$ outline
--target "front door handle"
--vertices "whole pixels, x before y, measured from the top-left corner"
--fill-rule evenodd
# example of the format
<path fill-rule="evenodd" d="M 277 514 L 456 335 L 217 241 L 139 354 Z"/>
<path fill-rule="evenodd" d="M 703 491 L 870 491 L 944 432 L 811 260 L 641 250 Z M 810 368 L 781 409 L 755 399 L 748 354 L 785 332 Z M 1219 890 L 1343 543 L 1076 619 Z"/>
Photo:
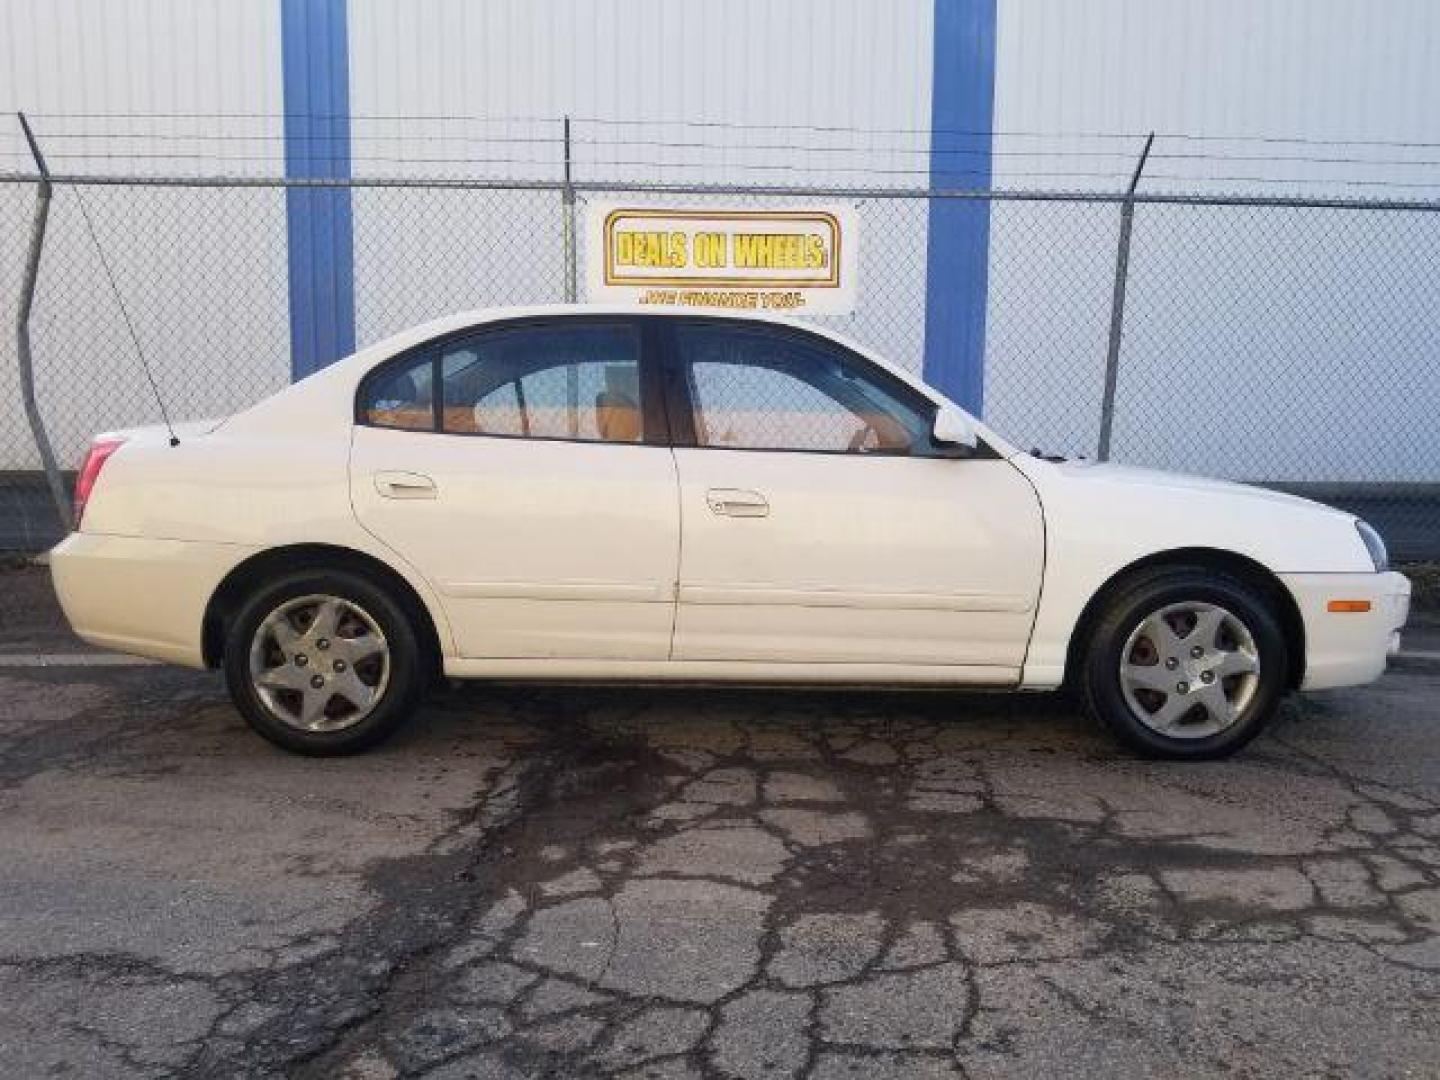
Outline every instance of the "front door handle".
<path fill-rule="evenodd" d="M 435 499 L 438 495 L 438 489 L 433 479 L 422 474 L 398 471 L 385 471 L 374 474 L 374 482 L 376 489 L 381 496 L 393 499 Z"/>
<path fill-rule="evenodd" d="M 707 505 L 714 514 L 722 516 L 741 517 L 768 517 L 770 510 L 768 502 L 762 494 L 753 490 L 713 488 L 706 492 Z"/>

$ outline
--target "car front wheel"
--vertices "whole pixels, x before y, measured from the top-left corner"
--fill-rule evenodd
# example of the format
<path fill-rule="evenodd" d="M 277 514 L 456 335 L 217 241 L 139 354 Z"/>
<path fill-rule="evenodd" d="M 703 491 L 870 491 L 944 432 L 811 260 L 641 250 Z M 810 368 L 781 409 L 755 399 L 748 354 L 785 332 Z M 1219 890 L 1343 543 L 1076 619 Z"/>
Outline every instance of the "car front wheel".
<path fill-rule="evenodd" d="M 403 608 L 381 587 L 359 574 L 337 571 L 298 571 L 267 583 L 253 593 L 229 625 L 224 654 L 225 677 L 233 700 L 251 727 L 269 740 L 289 750 L 310 755 L 338 755 L 370 747 L 393 732 L 409 715 L 421 687 L 420 651 L 413 626 Z"/>
<path fill-rule="evenodd" d="M 1109 600 L 1095 626 L 1082 664 L 1081 693 L 1088 710 L 1131 747 L 1148 756 L 1178 759 L 1202 759 L 1228 756 L 1257 736 L 1273 713 L 1284 690 L 1288 667 L 1286 640 L 1266 595 L 1245 581 L 1205 568 L 1159 568 L 1136 575 Z"/>

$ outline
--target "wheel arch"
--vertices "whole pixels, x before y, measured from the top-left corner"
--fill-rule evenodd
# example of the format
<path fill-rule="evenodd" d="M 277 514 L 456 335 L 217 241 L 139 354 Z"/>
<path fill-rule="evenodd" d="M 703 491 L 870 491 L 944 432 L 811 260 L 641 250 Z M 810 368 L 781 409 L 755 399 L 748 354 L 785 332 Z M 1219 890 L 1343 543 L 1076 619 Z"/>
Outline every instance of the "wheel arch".
<path fill-rule="evenodd" d="M 1303 678 L 1306 666 L 1306 647 L 1304 622 L 1295 599 L 1276 573 L 1256 560 L 1233 551 L 1204 547 L 1188 547 L 1156 552 L 1134 561 L 1112 574 L 1091 596 L 1071 632 L 1066 654 L 1065 681 L 1070 683 L 1081 662 L 1081 654 L 1090 631 L 1111 597 L 1138 573 L 1156 568 L 1175 567 L 1196 567 L 1223 572 L 1257 588 L 1270 599 L 1290 647 L 1286 685 L 1289 690 L 1298 688 Z"/>
<path fill-rule="evenodd" d="M 344 569 L 362 575 L 391 590 L 410 616 L 434 674 L 439 672 L 443 654 L 438 629 L 431 611 L 413 585 L 402 575 L 378 558 L 354 549 L 336 545 L 307 543 L 271 548 L 253 555 L 231 569 L 215 590 L 207 604 L 202 623 L 202 655 L 207 668 L 218 668 L 222 660 L 227 626 L 252 588 L 268 578 L 305 569 Z"/>

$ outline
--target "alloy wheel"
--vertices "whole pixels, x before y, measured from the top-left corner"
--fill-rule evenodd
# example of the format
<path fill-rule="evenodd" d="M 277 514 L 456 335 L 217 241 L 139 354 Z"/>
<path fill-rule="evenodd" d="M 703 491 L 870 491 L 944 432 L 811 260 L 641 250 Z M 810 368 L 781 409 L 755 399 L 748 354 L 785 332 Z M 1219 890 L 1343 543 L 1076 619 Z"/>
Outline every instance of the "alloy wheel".
<path fill-rule="evenodd" d="M 250 680 L 258 698 L 277 720 L 299 730 L 311 732 L 335 732 L 357 725 L 378 706 L 390 679 L 390 649 L 377 621 L 355 602 L 332 595 L 308 595 L 284 601 L 258 624 L 251 643 L 249 665 Z"/>
<path fill-rule="evenodd" d="M 1260 659 L 1253 634 L 1241 619 L 1223 607 L 1205 602 L 1185 602 L 1166 605 L 1144 617 L 1130 634 L 1120 655 L 1119 676 L 1125 702 L 1137 719 L 1151 730 L 1170 738 L 1197 739 L 1217 734 L 1237 722 L 1256 694 L 1260 680 Z"/>

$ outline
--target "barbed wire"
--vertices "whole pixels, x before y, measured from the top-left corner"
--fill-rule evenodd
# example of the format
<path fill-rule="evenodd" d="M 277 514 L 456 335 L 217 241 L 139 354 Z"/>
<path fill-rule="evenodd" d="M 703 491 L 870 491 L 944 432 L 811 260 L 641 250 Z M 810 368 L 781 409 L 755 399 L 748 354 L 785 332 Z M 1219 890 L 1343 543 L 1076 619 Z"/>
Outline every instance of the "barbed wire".
<path fill-rule="evenodd" d="M 613 117 L 573 114 L 568 117 L 572 123 L 606 126 L 660 126 L 748 131 L 805 131 L 865 135 L 903 134 L 927 137 L 939 134 L 994 138 L 1091 139 L 1144 140 L 1149 131 L 993 129 L 937 127 L 870 127 L 855 125 L 654 118 Z M 163 119 L 205 122 L 221 119 L 288 120 L 370 122 L 442 122 L 488 124 L 563 124 L 566 117 L 530 115 L 503 116 L 451 113 L 404 113 L 230 112 L 26 111 L 31 118 L 56 120 L 101 119 L 139 122 Z M 1440 149 L 1440 140 L 1328 138 L 1318 136 L 1244 133 L 1208 133 L 1155 130 L 1157 139 L 1203 142 L 1224 142 L 1329 146 L 1363 146 L 1401 148 Z"/>
<path fill-rule="evenodd" d="M 878 128 L 854 126 L 572 116 L 581 133 L 568 140 L 572 164 L 590 170 L 593 178 L 606 179 L 606 170 L 651 169 L 665 174 L 719 168 L 729 176 L 774 174 L 935 181 L 950 185 L 972 179 L 985 187 L 998 176 L 1007 180 L 1122 183 L 1128 179 L 1135 147 L 1017 146 L 1006 139 L 1044 138 L 1054 141 L 1141 139 L 1140 133 Z M 282 160 L 289 169 L 431 168 L 441 171 L 499 170 L 503 176 L 526 170 L 538 178 L 564 166 L 563 118 L 406 114 L 40 112 L 32 115 L 48 122 L 39 134 L 53 160 L 80 164 L 165 162 L 181 168 L 273 168 Z M 1141 183 L 1186 184 L 1210 191 L 1217 185 L 1282 186 L 1293 191 L 1351 189 L 1429 191 L 1440 188 L 1440 174 L 1433 180 L 1415 171 L 1440 168 L 1440 157 L 1378 156 L 1342 152 L 1340 147 L 1440 148 L 1440 144 L 1422 141 L 1321 139 L 1313 137 L 1169 133 L 1155 136 L 1179 144 L 1155 148 L 1150 161 L 1191 164 L 1193 169 L 1147 170 Z M 306 121 L 321 128 L 302 132 L 154 131 L 99 130 L 96 119 L 134 124 L 159 120 L 212 121 L 225 118 Z M 388 123 L 445 121 L 496 124 L 542 123 L 554 129 L 543 134 L 512 132 L 355 131 L 351 121 Z M 748 141 L 696 135 L 668 138 L 628 133 L 639 126 L 739 132 L 808 131 L 825 135 L 821 142 Z M 989 138 L 990 146 L 932 145 L 943 134 Z M 1315 152 L 1240 152 L 1251 144 L 1317 148 Z M 13 149 L 0 149 L 0 159 L 20 164 L 30 159 L 13 132 Z M 1297 175 L 1265 169 L 1266 165 L 1318 166 L 1317 174 Z M 1043 168 L 1049 163 L 1094 162 L 1095 167 Z M 899 133 L 914 136 L 904 145 L 877 140 Z M 349 131 L 325 130 L 325 120 L 345 121 Z M 1391 175 L 1355 175 L 1364 169 L 1389 171 Z M 788 160 L 754 160 L 783 153 Z M 82 130 L 65 129 L 84 119 Z M 1261 166 L 1239 171 L 1225 166 Z M 531 154 L 508 152 L 533 147 Z M 839 135 L 853 141 L 836 145 Z"/>
<path fill-rule="evenodd" d="M 234 166 L 305 167 L 349 165 L 351 170 L 374 166 L 415 167 L 428 166 L 523 166 L 557 172 L 563 163 L 553 160 L 501 156 L 353 155 L 276 155 L 268 157 L 239 155 L 167 153 L 113 153 L 93 151 L 76 153 L 51 153 L 46 156 L 55 162 L 150 162 L 222 164 Z M 1150 171 L 1143 180 L 1201 185 L 1240 184 L 1284 185 L 1294 189 L 1329 187 L 1422 190 L 1440 189 L 1440 177 L 1432 181 L 1407 181 L 1365 178 L 1206 174 Z M 637 169 L 679 172 L 720 168 L 733 173 L 762 172 L 814 177 L 817 170 L 812 165 L 776 162 L 713 162 L 632 158 L 577 161 L 593 169 Z M 1127 181 L 1130 173 L 1115 170 L 973 169 L 946 167 L 940 173 L 945 178 L 1056 180 L 1086 180 Z M 831 165 L 830 172 L 840 175 L 931 180 L 935 174 L 929 167 L 881 168 L 851 164 Z M 28 153 L 0 151 L 0 157 L 16 162 L 29 162 Z M 604 180 L 603 172 L 592 179 Z"/>
<path fill-rule="evenodd" d="M 712 150 L 730 153 L 773 151 L 831 154 L 891 154 L 933 157 L 1011 157 L 1108 158 L 1134 159 L 1129 150 L 1095 150 L 1051 149 L 1023 150 L 976 147 L 953 147 L 858 145 L 797 145 L 793 143 L 732 143 L 690 140 L 638 139 L 601 139 L 572 138 L 571 146 L 610 147 L 645 147 L 682 150 Z M 353 134 L 309 132 L 294 137 L 281 134 L 93 132 L 45 132 L 46 141 L 101 140 L 105 141 L 235 143 L 261 142 L 283 144 L 288 142 L 349 144 L 376 141 L 414 143 L 473 143 L 491 145 L 537 145 L 564 147 L 564 136 L 440 135 L 419 133 Z M 1152 151 L 1150 160 L 1265 163 L 1270 162 L 1294 162 L 1347 166 L 1440 167 L 1440 158 L 1386 158 L 1299 154 L 1247 154 Z M 73 156 L 96 156 L 97 152 Z"/>

